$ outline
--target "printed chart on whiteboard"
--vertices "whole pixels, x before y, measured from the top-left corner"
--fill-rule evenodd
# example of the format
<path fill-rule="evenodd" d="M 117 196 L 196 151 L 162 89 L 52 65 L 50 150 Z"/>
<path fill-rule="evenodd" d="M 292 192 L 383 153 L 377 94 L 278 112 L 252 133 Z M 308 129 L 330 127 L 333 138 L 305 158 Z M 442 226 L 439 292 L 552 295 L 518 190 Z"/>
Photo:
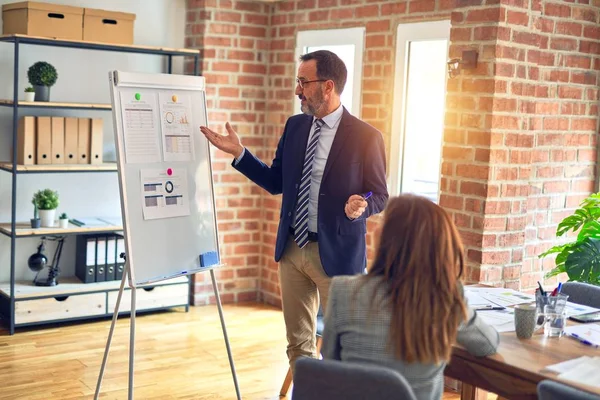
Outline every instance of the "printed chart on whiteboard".
<path fill-rule="evenodd" d="M 194 160 L 194 150 L 192 136 L 193 132 L 192 125 L 192 112 L 190 95 L 180 95 L 161 92 L 159 95 L 161 119 L 164 161 L 189 161 Z"/>
<path fill-rule="evenodd" d="M 138 163 L 161 162 L 158 138 L 159 128 L 155 122 L 157 100 L 155 93 L 146 93 L 139 91 L 123 91 L 121 94 L 121 102 L 123 121 L 124 134 L 125 156 L 127 163 Z"/>
<path fill-rule="evenodd" d="M 185 168 L 167 168 L 166 170 L 160 169 L 140 169 L 143 216 L 145 220 L 177 217 L 190 215 L 190 210 L 187 177 Z"/>

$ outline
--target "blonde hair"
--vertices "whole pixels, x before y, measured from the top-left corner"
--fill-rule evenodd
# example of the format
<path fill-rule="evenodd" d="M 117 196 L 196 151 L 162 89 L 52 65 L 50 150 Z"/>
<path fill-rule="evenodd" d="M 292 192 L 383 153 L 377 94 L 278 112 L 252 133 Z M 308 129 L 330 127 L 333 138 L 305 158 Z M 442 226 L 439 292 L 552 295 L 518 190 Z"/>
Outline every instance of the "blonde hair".
<path fill-rule="evenodd" d="M 383 277 L 388 289 L 385 299 L 389 304 L 391 311 L 390 340 L 396 357 L 407 362 L 438 363 L 449 359 L 460 323 L 466 319 L 467 311 L 462 292 L 462 286 L 459 281 L 464 269 L 464 256 L 462 243 L 455 227 L 449 216 L 442 208 L 422 196 L 402 195 L 389 200 L 386 209 L 380 238 L 374 261 L 366 277 Z"/>

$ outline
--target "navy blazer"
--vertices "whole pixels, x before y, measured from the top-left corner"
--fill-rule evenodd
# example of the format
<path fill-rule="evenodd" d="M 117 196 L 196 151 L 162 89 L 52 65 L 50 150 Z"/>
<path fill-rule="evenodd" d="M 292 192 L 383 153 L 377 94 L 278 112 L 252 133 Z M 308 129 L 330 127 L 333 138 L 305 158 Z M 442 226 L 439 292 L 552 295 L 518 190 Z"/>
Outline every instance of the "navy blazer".
<path fill-rule="evenodd" d="M 318 245 L 322 265 L 328 276 L 351 275 L 363 272 L 366 265 L 366 218 L 383 210 L 388 198 L 386 179 L 385 147 L 381 133 L 373 127 L 353 116 L 345 108 L 328 157 L 323 175 L 319 193 L 317 221 L 318 225 Z M 270 168 L 246 149 L 244 155 L 237 165 L 233 161 L 232 166 L 271 194 L 283 194 L 275 253 L 275 261 L 279 261 L 283 253 L 290 234 L 289 229 L 293 220 L 304 157 L 313 117 L 303 114 L 290 117 L 287 121 Z M 345 203 L 352 194 L 364 194 L 370 191 L 374 194 L 367 200 L 368 207 L 361 217 L 351 220 L 346 217 L 344 210 Z"/>

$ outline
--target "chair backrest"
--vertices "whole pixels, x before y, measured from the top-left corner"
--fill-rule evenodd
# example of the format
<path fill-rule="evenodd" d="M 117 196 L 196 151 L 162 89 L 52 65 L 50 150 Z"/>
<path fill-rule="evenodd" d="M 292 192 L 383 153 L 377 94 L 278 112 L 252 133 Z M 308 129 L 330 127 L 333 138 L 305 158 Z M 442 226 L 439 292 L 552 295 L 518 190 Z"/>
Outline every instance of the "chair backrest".
<path fill-rule="evenodd" d="M 543 380 L 538 384 L 537 389 L 538 399 L 541 400 L 600 400 L 600 396 L 585 392 L 555 381 L 547 380 Z"/>
<path fill-rule="evenodd" d="M 292 395 L 292 400 L 333 400 L 337 399 L 352 400 L 377 399 L 382 400 L 390 399 L 397 400 L 416 400 L 408 381 L 396 371 L 381 366 L 343 362 L 332 360 L 320 360 L 303 357 L 296 361 L 293 380 L 294 384 Z"/>
<path fill-rule="evenodd" d="M 600 308 L 600 286 L 579 282 L 567 282 L 562 285 L 561 293 L 569 295 L 568 301 L 596 308 Z"/>

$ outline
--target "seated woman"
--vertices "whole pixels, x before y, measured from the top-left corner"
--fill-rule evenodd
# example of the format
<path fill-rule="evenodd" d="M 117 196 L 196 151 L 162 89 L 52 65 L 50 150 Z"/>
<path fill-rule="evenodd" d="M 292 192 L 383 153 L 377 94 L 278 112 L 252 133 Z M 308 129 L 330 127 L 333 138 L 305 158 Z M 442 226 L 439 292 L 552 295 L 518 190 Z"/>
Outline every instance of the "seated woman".
<path fill-rule="evenodd" d="M 406 378 L 419 400 L 441 399 L 443 391 L 443 370 L 450 357 L 453 343 L 457 342 L 475 356 L 485 356 L 495 353 L 500 340 L 496 330 L 482 321 L 473 310 L 467 309 L 460 280 L 465 268 L 463 248 L 459 235 L 449 216 L 441 207 L 422 197 L 411 195 L 403 195 L 389 200 L 381 229 L 376 232 L 376 256 L 366 275 L 334 277 L 331 284 L 329 299 L 325 313 L 322 352 L 325 359 L 378 364 L 394 369 Z"/>

